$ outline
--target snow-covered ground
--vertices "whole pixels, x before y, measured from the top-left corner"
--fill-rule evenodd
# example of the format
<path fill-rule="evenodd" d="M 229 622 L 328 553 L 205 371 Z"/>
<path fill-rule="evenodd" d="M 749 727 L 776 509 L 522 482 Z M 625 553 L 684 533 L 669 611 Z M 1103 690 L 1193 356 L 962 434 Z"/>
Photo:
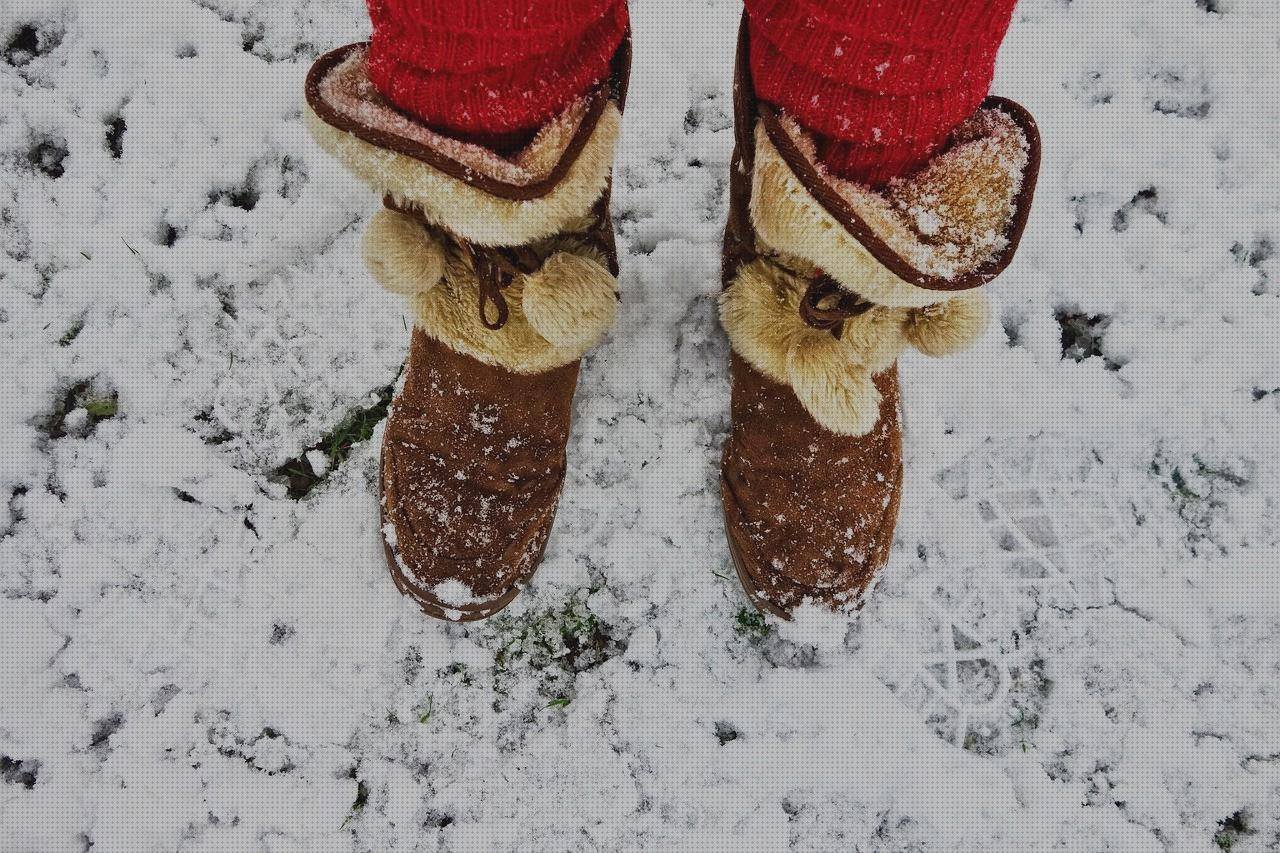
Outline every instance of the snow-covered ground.
<path fill-rule="evenodd" d="M 428 620 L 396 593 L 384 566 L 375 505 L 378 430 L 330 466 L 328 448 L 377 421 L 380 393 L 396 379 L 407 337 L 401 307 L 372 283 L 358 260 L 360 229 L 378 201 L 310 143 L 299 120 L 301 78 L 317 53 L 368 33 L 360 0 L 8 0 L 0 5 L 0 356 L 5 402 L 0 412 L 0 849 L 5 851 L 424 850 L 1266 850 L 1280 844 L 1280 193 L 1280 21 L 1274 0 L 1022 0 L 995 86 L 1037 115 L 1047 144 L 1038 198 L 1019 259 L 992 290 L 1000 318 L 977 350 L 946 362 L 905 361 L 908 482 L 894 558 L 860 617 L 769 625 L 746 606 L 722 539 L 716 469 L 727 422 L 726 343 L 713 315 L 731 133 L 728 88 L 738 5 L 732 0 L 634 0 L 637 65 L 616 176 L 615 210 L 623 251 L 621 324 L 585 364 L 561 514 L 536 584 L 502 617 L 466 629 Z M 306 476 L 291 494 L 283 468 Z"/>

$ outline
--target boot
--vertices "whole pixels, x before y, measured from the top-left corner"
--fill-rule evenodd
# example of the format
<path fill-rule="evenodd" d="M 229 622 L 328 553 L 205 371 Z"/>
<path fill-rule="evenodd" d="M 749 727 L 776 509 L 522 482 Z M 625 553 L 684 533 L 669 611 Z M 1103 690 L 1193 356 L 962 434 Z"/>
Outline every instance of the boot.
<path fill-rule="evenodd" d="M 566 448 L 580 359 L 612 325 L 618 301 L 616 253 L 609 211 L 610 177 L 629 64 L 629 41 L 623 40 L 608 80 L 538 131 L 524 148 L 510 158 L 474 143 L 442 136 L 389 105 L 369 82 L 366 44 L 349 45 L 321 57 L 309 72 L 306 85 L 308 126 L 319 143 L 383 196 L 384 208 L 373 217 L 365 236 L 365 258 L 372 275 L 384 286 L 407 297 L 415 324 L 403 385 L 390 407 L 381 452 L 381 512 L 388 567 L 398 588 L 431 616 L 458 622 L 486 618 L 506 607 L 530 580 L 546 547 L 566 469 Z"/>
<path fill-rule="evenodd" d="M 736 144 L 731 173 L 730 213 L 724 245 L 720 318 L 731 343 L 732 427 L 723 451 L 721 487 L 727 538 L 739 578 L 757 608 L 784 618 L 806 601 L 839 611 L 854 607 L 889 556 L 901 494 L 902 454 L 897 358 L 907 344 L 930 356 L 943 356 L 972 344 L 984 330 L 990 312 L 981 288 L 1009 265 L 1025 225 L 1038 171 L 1040 137 L 1026 110 L 1003 98 L 989 98 L 919 173 L 879 191 L 834 177 L 817 164 L 812 138 L 773 105 L 756 100 L 751 81 L 746 20 L 740 30 L 735 84 Z"/>

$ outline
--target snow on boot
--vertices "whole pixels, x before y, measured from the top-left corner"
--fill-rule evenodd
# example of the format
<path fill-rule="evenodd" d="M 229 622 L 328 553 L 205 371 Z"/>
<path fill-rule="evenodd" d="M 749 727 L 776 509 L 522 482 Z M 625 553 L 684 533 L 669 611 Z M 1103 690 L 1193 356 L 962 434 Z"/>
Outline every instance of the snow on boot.
<path fill-rule="evenodd" d="M 736 136 L 719 314 L 731 343 L 732 427 L 722 456 L 722 500 L 731 554 L 744 587 L 759 609 L 784 617 L 805 601 L 841 610 L 855 605 L 889 555 L 900 500 L 902 460 L 897 357 L 908 344 L 929 355 L 945 355 L 972 344 L 982 332 L 990 313 L 980 288 L 1008 267 L 1025 226 L 1038 171 L 1040 137 L 1026 110 L 1003 98 L 988 98 L 921 171 L 877 191 L 830 175 L 817 161 L 812 139 L 779 109 L 755 98 L 747 56 L 747 28 L 743 24 L 735 83 Z"/>
<path fill-rule="evenodd" d="M 525 148 L 510 157 L 436 132 L 387 103 L 368 79 L 368 45 L 350 45 L 320 57 L 307 76 L 308 126 L 319 143 L 383 196 L 384 207 L 369 224 L 364 252 L 374 278 L 409 301 L 415 322 L 404 383 L 388 414 L 381 455 L 381 513 L 389 567 L 398 588 L 431 616 L 460 622 L 489 617 L 509 604 L 534 574 L 546 546 L 565 474 L 571 411 L 581 358 L 611 327 L 618 303 L 616 254 L 609 209 L 610 177 L 629 64 L 629 41 L 625 39 L 614 59 L 612 76 L 539 130 Z"/>

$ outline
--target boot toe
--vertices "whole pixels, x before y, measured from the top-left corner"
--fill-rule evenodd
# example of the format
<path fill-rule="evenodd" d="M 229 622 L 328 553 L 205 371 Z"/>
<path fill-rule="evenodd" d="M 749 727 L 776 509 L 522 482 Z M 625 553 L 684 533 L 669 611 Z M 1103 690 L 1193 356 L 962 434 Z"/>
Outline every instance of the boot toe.
<path fill-rule="evenodd" d="M 807 603 L 838 611 L 855 608 L 875 575 L 888 559 L 897 513 L 896 490 L 887 494 L 883 507 L 872 515 L 862 515 L 858 520 L 848 519 L 844 527 L 790 518 L 784 513 L 772 515 L 752 514 L 740 503 L 728 481 L 722 479 L 722 497 L 726 533 L 734 566 L 747 593 L 757 608 L 788 620 L 794 610 Z"/>
<path fill-rule="evenodd" d="M 769 380 L 733 356 L 734 426 L 723 453 L 721 485 L 726 532 L 736 569 L 749 596 L 760 609 L 784 617 L 806 602 L 840 611 L 855 607 L 890 554 L 900 497 L 902 464 L 896 369 L 874 377 L 881 399 L 879 421 L 865 436 L 843 436 L 830 432 L 814 421 L 789 388 Z"/>
<path fill-rule="evenodd" d="M 455 464 L 448 466 L 451 475 L 437 474 L 416 459 L 406 464 L 393 439 L 386 440 L 383 449 L 382 492 L 382 531 L 391 574 L 399 590 L 416 601 L 427 614 L 451 621 L 469 621 L 490 616 L 505 608 L 517 595 L 540 563 L 553 521 L 560 478 L 497 495 L 478 486 Z"/>
<path fill-rule="evenodd" d="M 451 621 L 468 621 L 493 615 L 508 605 L 536 572 L 550 533 L 565 473 L 565 454 L 578 364 L 531 376 L 518 375 L 474 361 L 416 330 L 403 389 L 393 401 L 384 430 L 380 467 L 381 524 L 389 570 L 399 590 L 417 603 L 426 614 Z"/>

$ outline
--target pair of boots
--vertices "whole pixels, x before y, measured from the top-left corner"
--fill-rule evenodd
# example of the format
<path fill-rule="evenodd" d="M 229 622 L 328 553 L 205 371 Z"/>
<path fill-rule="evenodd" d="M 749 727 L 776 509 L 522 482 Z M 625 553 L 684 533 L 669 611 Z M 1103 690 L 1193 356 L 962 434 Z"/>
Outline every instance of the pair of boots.
<path fill-rule="evenodd" d="M 318 59 L 307 77 L 308 124 L 319 143 L 384 196 L 365 238 L 366 262 L 378 282 L 409 299 L 416 317 L 405 380 L 387 419 L 381 457 L 382 526 L 389 568 L 398 588 L 431 616 L 454 621 L 482 620 L 506 607 L 530 580 L 545 550 L 566 468 L 565 453 L 580 359 L 612 325 L 618 300 L 616 251 L 609 212 L 611 167 L 629 70 L 629 40 L 623 40 L 609 80 L 543 127 L 524 149 L 510 157 L 435 132 L 392 107 L 369 82 L 366 44 L 343 47 Z M 922 171 L 879 192 L 829 175 L 817 162 L 812 141 L 793 120 L 753 94 L 745 24 L 740 33 L 735 85 L 735 142 L 719 316 L 731 342 L 732 428 L 723 453 L 721 487 L 728 547 L 745 590 L 759 609 L 785 618 L 806 601 L 835 609 L 853 607 L 889 554 L 900 499 L 902 463 L 897 357 L 907 344 L 936 357 L 964 348 L 982 333 L 990 313 L 981 288 L 1009 265 L 1025 224 L 1039 164 L 1039 137 L 1029 114 L 1011 101 L 990 97 Z"/>

